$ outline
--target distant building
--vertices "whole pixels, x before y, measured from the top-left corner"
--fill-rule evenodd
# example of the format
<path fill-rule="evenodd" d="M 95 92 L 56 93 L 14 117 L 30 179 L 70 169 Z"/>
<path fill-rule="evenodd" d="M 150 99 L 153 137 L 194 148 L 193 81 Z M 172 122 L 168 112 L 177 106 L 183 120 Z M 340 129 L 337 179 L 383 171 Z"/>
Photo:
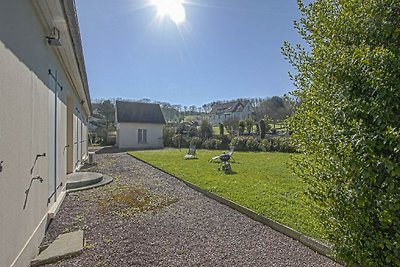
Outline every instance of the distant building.
<path fill-rule="evenodd" d="M 155 104 L 132 102 L 116 101 L 116 109 L 117 141 L 117 146 L 120 148 L 131 148 L 138 149 L 163 148 L 163 128 L 166 123 L 159 104 Z"/>
<path fill-rule="evenodd" d="M 209 115 L 209 120 L 212 125 L 216 125 L 230 119 L 234 119 L 243 120 L 247 118 L 250 118 L 254 110 L 251 105 L 250 101 L 241 101 L 233 101 L 225 103 L 217 104 L 213 107 Z"/>
<path fill-rule="evenodd" d="M 67 174 L 76 171 L 88 155 L 87 120 L 91 113 L 91 105 L 74 0 L 9 0 L 0 2 L 0 164 L 0 266 L 29 266 L 30 262 L 39 252 L 39 247 L 49 222 L 65 196 L 65 190 Z"/>

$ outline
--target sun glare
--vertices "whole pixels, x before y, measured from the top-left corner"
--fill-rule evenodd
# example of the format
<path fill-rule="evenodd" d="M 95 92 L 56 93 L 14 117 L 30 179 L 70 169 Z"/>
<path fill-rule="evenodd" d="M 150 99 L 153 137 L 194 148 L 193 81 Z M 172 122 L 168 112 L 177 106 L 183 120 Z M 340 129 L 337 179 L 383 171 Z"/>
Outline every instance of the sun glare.
<path fill-rule="evenodd" d="M 182 0 L 151 0 L 151 3 L 157 7 L 158 11 L 158 16 L 163 17 L 167 16 L 168 17 L 177 25 L 182 23 L 185 21 L 186 17 L 186 13 L 185 8 L 183 5 Z"/>

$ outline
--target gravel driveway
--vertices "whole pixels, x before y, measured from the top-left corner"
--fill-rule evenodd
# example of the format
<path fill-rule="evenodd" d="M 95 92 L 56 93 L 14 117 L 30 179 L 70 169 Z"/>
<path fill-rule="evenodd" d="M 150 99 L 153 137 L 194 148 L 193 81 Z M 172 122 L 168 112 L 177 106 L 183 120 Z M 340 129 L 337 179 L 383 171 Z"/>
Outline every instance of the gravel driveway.
<path fill-rule="evenodd" d="M 57 216 L 51 224 L 43 244 L 51 242 L 59 234 L 83 228 L 86 241 L 85 250 L 81 255 L 48 266 L 211 266 L 340 266 L 329 259 L 314 252 L 300 243 L 277 232 L 191 189 L 176 179 L 139 161 L 124 153 L 96 154 L 97 166 L 93 170 L 115 177 L 115 181 L 106 186 L 90 190 L 73 193 L 67 196 Z"/>

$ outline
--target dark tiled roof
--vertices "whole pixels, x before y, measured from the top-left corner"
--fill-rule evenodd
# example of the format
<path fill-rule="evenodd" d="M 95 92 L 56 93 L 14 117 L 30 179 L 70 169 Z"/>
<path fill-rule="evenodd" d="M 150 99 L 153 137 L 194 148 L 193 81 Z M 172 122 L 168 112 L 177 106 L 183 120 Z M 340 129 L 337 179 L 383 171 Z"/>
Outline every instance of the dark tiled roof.
<path fill-rule="evenodd" d="M 213 107 L 210 113 L 212 114 L 230 112 L 239 112 L 243 111 L 244 107 L 247 105 L 248 101 L 233 101 L 231 102 L 217 104 Z"/>
<path fill-rule="evenodd" d="M 148 123 L 161 124 L 165 124 L 165 120 L 159 104 L 140 103 L 136 102 L 130 102 L 116 101 L 116 119 L 117 123 L 131 123 L 135 122 L 138 123 Z"/>

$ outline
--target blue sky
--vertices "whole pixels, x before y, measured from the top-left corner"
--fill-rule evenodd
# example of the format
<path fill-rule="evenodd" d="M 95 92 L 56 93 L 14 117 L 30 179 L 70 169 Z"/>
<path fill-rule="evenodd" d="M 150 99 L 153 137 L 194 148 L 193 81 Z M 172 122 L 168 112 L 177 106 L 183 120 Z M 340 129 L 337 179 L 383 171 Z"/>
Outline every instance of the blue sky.
<path fill-rule="evenodd" d="M 294 88 L 288 76 L 291 66 L 284 59 L 281 53 L 281 46 L 285 40 L 295 43 L 302 41 L 293 27 L 293 20 L 298 19 L 299 15 L 296 0 L 189 0 L 183 4 L 186 10 L 186 21 L 178 26 L 167 18 L 156 19 L 157 7 L 149 5 L 151 0 L 76 0 L 79 21 L 92 100 L 100 98 L 118 98 L 135 99 L 148 98 L 154 101 L 162 101 L 189 106 L 194 105 L 198 106 L 217 100 L 226 100 L 238 98 L 266 97 L 285 94 Z"/>

